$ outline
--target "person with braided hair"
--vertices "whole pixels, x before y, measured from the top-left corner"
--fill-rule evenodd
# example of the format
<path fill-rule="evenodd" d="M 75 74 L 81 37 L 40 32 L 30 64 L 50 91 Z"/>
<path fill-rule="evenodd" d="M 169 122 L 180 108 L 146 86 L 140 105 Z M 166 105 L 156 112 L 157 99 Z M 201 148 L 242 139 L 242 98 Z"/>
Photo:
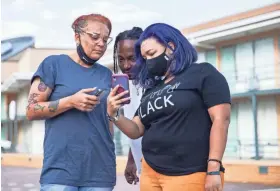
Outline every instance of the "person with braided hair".
<path fill-rule="evenodd" d="M 133 75 L 134 83 L 145 89 L 138 108 L 132 120 L 119 113 L 119 109 L 129 100 L 134 99 L 125 91 L 118 94 L 119 85 L 112 89 L 107 100 L 107 108 L 108 118 L 125 134 L 133 140 L 142 137 L 142 151 L 143 155 L 141 171 L 140 191 L 223 191 L 225 169 L 222 164 L 222 160 L 227 140 L 227 134 L 230 121 L 231 101 L 229 86 L 224 76 L 210 63 L 197 63 L 197 53 L 195 49 L 179 30 L 165 23 L 156 23 L 147 27 L 143 32 L 134 47 L 136 64 L 133 68 Z"/>
<path fill-rule="evenodd" d="M 43 166 L 40 179 L 41 191 L 112 191 L 116 183 L 116 168 L 115 149 L 112 132 L 112 124 L 108 119 L 106 115 L 106 105 L 107 97 L 111 88 L 111 81 L 112 71 L 96 62 L 104 55 L 108 44 L 113 40 L 110 36 L 112 28 L 111 21 L 104 16 L 97 14 L 79 16 L 71 26 L 75 34 L 76 50 L 73 54 L 67 55 L 63 54 L 59 55 L 52 55 L 46 58 L 40 65 L 32 78 L 26 114 L 29 120 L 45 120 L 44 155 Z M 96 94 L 102 89 L 100 96 Z"/>
<path fill-rule="evenodd" d="M 130 85 L 129 83 L 130 90 L 130 94 L 132 98 L 130 104 L 123 106 L 124 114 L 127 118 L 132 119 L 140 103 L 140 99 L 142 95 L 142 91 L 132 83 L 133 78 L 133 69 L 136 63 L 135 60 L 134 46 L 136 42 L 139 38 L 143 31 L 140 27 L 134 27 L 130 30 L 126 30 L 118 34 L 115 40 L 114 49 L 114 72 L 119 73 L 120 68 L 121 72 L 128 75 L 130 80 Z M 130 139 L 130 146 L 127 163 L 125 171 L 125 177 L 128 183 L 130 184 L 134 183 L 135 185 L 139 180 L 137 175 L 137 171 L 140 175 L 141 169 L 141 161 L 142 157 L 141 144 L 142 138 L 139 138 L 135 140 Z"/>

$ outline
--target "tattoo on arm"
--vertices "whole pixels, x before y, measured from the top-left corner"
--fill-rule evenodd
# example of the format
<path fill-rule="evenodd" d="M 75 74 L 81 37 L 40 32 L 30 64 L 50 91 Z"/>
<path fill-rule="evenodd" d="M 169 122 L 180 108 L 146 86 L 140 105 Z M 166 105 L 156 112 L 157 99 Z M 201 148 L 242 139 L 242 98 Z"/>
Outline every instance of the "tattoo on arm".
<path fill-rule="evenodd" d="M 56 112 L 56 111 L 58 108 L 59 104 L 59 100 L 54 101 L 50 102 L 49 107 L 48 105 L 49 111 L 50 112 Z"/>
<path fill-rule="evenodd" d="M 36 104 L 39 102 L 35 99 L 40 95 L 37 93 L 32 93 L 29 98 L 28 101 L 27 109 L 30 110 L 32 104 Z"/>
<path fill-rule="evenodd" d="M 47 90 L 47 86 L 46 85 L 40 77 L 40 82 L 38 86 L 38 90 L 41 92 L 45 92 Z"/>
<path fill-rule="evenodd" d="M 34 104 L 34 112 L 38 111 L 39 110 L 43 111 L 45 107 L 46 106 L 42 106 L 37 103 L 36 104 L 35 106 Z"/>

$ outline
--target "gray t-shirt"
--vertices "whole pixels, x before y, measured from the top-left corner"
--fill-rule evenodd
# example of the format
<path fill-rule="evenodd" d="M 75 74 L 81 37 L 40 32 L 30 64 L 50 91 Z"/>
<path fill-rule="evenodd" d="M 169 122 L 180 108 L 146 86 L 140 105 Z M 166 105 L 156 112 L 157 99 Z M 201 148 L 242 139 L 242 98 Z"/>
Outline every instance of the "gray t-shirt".
<path fill-rule="evenodd" d="M 83 112 L 76 109 L 69 110 L 55 117 L 45 120 L 44 156 L 43 167 L 40 180 L 40 184 L 60 184 L 74 186 L 103 187 L 111 187 L 115 186 L 116 180 L 116 171 L 115 148 L 113 140 L 109 130 L 109 122 L 106 115 L 106 102 L 111 86 L 111 71 L 107 68 L 97 63 L 91 68 L 86 68 L 81 66 L 76 63 L 67 55 L 57 55 L 47 57 L 40 65 L 33 77 L 32 82 L 35 77 L 40 77 L 48 87 L 53 89 L 52 93 L 49 98 L 49 101 L 54 101 L 72 95 L 82 89 L 97 87 L 105 90 L 101 96 L 100 104 L 91 112 Z"/>

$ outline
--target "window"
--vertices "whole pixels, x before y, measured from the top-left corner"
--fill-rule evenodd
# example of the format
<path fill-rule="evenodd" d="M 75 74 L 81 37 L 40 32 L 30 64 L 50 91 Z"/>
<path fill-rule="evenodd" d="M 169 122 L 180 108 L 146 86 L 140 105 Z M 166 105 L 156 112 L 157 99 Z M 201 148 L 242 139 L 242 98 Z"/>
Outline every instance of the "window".
<path fill-rule="evenodd" d="M 237 115 L 238 109 L 238 104 L 234 103 L 232 103 L 231 110 L 231 120 L 228 131 L 228 136 L 227 145 L 225 151 L 225 157 L 239 157 L 240 152 L 239 154 L 240 149 L 238 137 L 238 131 L 237 127 L 238 125 L 237 121 L 238 117 Z"/>
<path fill-rule="evenodd" d="M 211 64 L 216 67 L 217 67 L 216 61 L 217 62 L 216 54 L 216 50 L 212 51 L 207 51 L 205 57 L 207 62 Z"/>
<path fill-rule="evenodd" d="M 5 123 L 1 122 L 1 140 L 7 140 L 8 138 L 8 127 L 7 123 Z"/>
<path fill-rule="evenodd" d="M 260 153 L 263 157 L 268 158 L 274 158 L 279 156 L 278 137 L 277 125 L 278 121 L 277 120 L 277 116 L 276 99 L 273 97 L 263 97 L 259 99 L 258 98 L 257 113 L 258 131 L 259 147 Z"/>
<path fill-rule="evenodd" d="M 235 60 L 235 47 L 233 46 L 229 47 L 226 47 L 221 49 L 221 71 L 227 80 L 230 87 L 231 91 L 234 91 L 235 90 L 236 78 Z"/>
<path fill-rule="evenodd" d="M 5 120 L 7 118 L 6 113 L 6 107 L 5 109 L 6 105 L 5 100 L 5 95 L 3 94 L 1 94 L 1 120 Z"/>
<path fill-rule="evenodd" d="M 247 81 L 253 74 L 253 44 L 252 42 L 249 42 L 245 43 L 236 45 L 236 50 L 235 55 L 236 61 L 236 65 L 237 81 L 240 82 L 247 82 Z"/>
<path fill-rule="evenodd" d="M 275 75 L 276 80 L 278 83 L 277 84 L 277 88 L 280 88 L 280 36 L 278 36 L 278 60 L 276 64 L 277 64 L 276 69 L 278 71 L 275 72 L 276 76 Z"/>
<path fill-rule="evenodd" d="M 237 114 L 238 116 L 237 121 L 238 131 L 238 135 L 240 142 L 241 147 L 240 148 L 240 154 L 242 158 L 250 158 L 255 156 L 255 147 L 254 142 L 255 144 L 254 133 L 254 121 L 252 111 L 252 104 L 250 100 L 240 100 L 238 104 Z"/>
<path fill-rule="evenodd" d="M 279 55 L 278 60 L 279 62 L 278 63 L 280 64 L 280 36 L 278 36 L 278 57 Z"/>
<path fill-rule="evenodd" d="M 206 61 L 205 56 L 205 52 L 198 52 L 198 58 L 197 63 L 205 62 Z"/>
<path fill-rule="evenodd" d="M 261 89 L 265 89 L 275 87 L 275 67 L 274 48 L 273 39 L 271 38 L 264 38 L 266 39 L 262 39 L 255 41 L 254 46 L 254 59 L 255 73 L 259 81 L 259 85 Z"/>

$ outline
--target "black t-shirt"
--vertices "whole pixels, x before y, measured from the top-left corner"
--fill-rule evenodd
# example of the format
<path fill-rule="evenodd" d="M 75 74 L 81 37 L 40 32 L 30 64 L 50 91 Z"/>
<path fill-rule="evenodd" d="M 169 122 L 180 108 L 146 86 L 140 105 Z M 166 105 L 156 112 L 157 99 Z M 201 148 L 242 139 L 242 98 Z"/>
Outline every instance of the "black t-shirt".
<path fill-rule="evenodd" d="M 162 83 L 151 89 L 146 91 L 142 97 L 140 105 L 136 113 L 140 118 L 145 128 L 145 130 L 142 141 L 142 149 L 145 160 L 154 170 L 162 174 L 169 175 L 184 175 L 196 172 L 205 172 L 207 169 L 207 161 L 209 154 L 209 144 L 210 132 L 212 124 L 210 117 L 208 113 L 208 108 L 220 104 L 231 102 L 229 87 L 225 77 L 209 63 L 202 63 L 200 64 L 193 64 L 187 69 L 182 72 L 166 84 Z"/>

